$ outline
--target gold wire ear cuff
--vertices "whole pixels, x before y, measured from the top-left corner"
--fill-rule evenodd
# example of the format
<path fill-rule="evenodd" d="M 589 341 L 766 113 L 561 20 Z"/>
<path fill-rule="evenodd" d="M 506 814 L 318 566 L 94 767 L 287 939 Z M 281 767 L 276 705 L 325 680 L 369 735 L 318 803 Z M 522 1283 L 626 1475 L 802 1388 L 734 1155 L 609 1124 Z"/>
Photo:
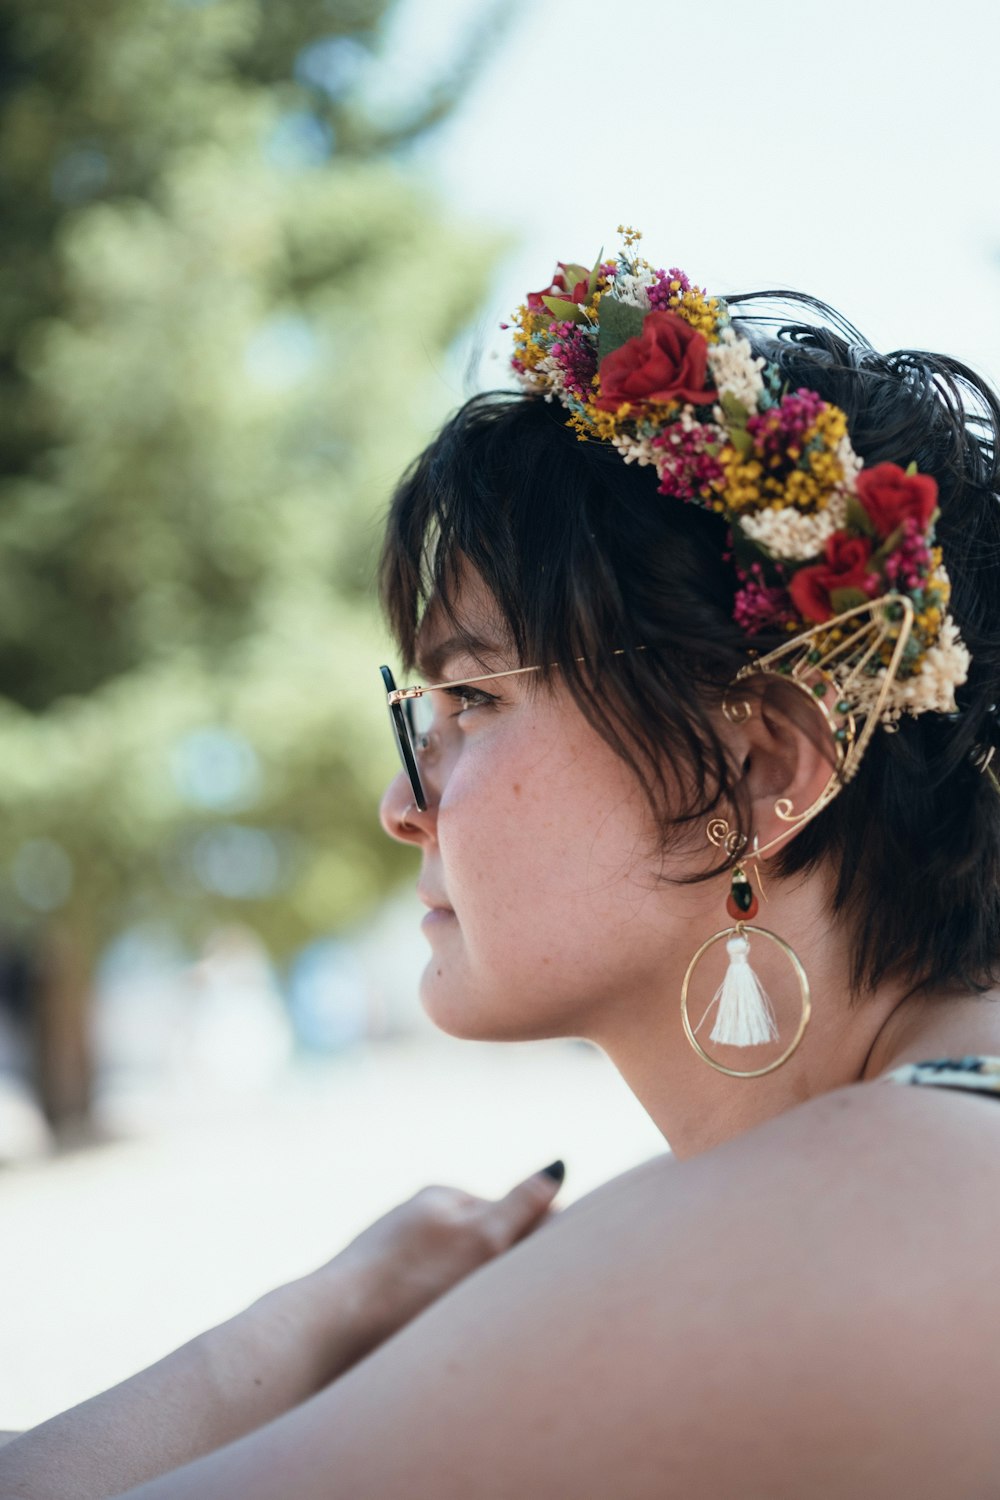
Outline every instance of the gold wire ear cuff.
<path fill-rule="evenodd" d="M 897 604 L 899 618 L 877 603 L 856 607 L 801 635 L 741 668 L 723 696 L 722 713 L 731 724 L 744 724 L 753 714 L 750 699 L 735 695 L 739 685 L 757 677 L 786 683 L 800 693 L 822 716 L 834 754 L 834 766 L 825 785 L 811 804 L 799 812 L 788 796 L 776 799 L 775 815 L 789 827 L 754 849 L 757 854 L 766 854 L 822 811 L 855 775 L 877 725 L 892 729 L 898 724 L 899 711 L 891 707 L 889 697 L 913 623 L 913 606 L 904 599 Z"/>

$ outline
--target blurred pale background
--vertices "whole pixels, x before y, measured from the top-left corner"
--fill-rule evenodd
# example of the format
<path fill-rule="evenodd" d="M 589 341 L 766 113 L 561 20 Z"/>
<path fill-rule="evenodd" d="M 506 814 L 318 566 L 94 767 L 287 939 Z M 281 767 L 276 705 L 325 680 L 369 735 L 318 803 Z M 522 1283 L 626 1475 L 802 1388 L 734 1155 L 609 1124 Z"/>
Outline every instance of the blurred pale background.
<path fill-rule="evenodd" d="M 395 476 L 447 412 L 477 387 L 505 383 L 502 319 L 564 259 L 592 262 L 623 220 L 644 230 L 646 253 L 720 292 L 779 286 L 811 291 L 839 307 L 880 347 L 936 347 L 1000 376 L 1000 214 L 994 190 L 1000 140 L 993 73 L 1000 21 L 987 5 L 718 3 L 709 9 L 640 0 L 621 13 L 585 0 L 490 5 L 473 0 L 115 0 L 97 9 L 62 0 L 10 0 L 0 21 L 0 185 L 5 257 L 0 289 L 2 485 L 0 591 L 0 1427 L 26 1427 L 114 1382 L 278 1283 L 325 1260 L 378 1214 L 434 1179 L 493 1195 L 559 1154 L 569 1163 L 564 1202 L 665 1146 L 604 1057 L 582 1041 L 482 1047 L 437 1035 L 415 1001 L 424 953 L 410 857 L 380 834 L 375 806 L 395 762 L 375 667 L 392 654 L 374 610 L 371 579 L 380 518 Z"/>

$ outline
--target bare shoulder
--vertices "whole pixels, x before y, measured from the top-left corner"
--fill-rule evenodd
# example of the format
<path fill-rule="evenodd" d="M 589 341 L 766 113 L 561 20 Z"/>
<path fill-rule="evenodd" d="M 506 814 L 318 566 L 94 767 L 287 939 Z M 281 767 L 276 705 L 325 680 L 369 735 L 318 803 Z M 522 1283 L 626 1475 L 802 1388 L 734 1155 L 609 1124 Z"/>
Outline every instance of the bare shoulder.
<path fill-rule="evenodd" d="M 836 1090 L 687 1163 L 655 1158 L 590 1194 L 467 1280 L 320 1396 L 202 1464 L 231 1464 L 229 1477 L 206 1468 L 200 1493 L 256 1500 L 279 1492 L 303 1500 L 376 1494 L 385 1499 L 531 1496 L 655 1500 L 696 1496 L 768 1500 L 876 1495 L 914 1500 L 994 1495 L 997 1458 L 995 1397 L 1000 1377 L 1000 1298 L 995 1271 L 1000 1219 L 1000 1104 L 966 1095 L 876 1083 Z"/>

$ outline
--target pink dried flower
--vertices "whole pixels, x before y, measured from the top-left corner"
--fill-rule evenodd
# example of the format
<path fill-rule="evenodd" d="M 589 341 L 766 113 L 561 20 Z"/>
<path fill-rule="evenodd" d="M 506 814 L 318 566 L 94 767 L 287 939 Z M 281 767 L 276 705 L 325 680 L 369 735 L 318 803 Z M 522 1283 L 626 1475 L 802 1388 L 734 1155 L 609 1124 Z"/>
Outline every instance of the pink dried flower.
<path fill-rule="evenodd" d="M 917 520 L 909 517 L 902 522 L 902 537 L 898 545 L 885 561 L 884 568 L 885 578 L 890 587 L 906 592 L 914 592 L 923 586 L 933 568 L 933 559 L 925 537 Z"/>
<path fill-rule="evenodd" d="M 657 450 L 656 467 L 661 481 L 657 492 L 687 501 L 710 497 L 712 483 L 723 478 L 723 471 L 710 447 L 718 445 L 719 433 L 715 428 L 692 422 L 686 427 L 676 422 L 651 440 L 650 446 Z"/>
<path fill-rule="evenodd" d="M 661 310 L 669 310 L 673 299 L 691 290 L 691 282 L 684 272 L 675 267 L 666 272 L 661 268 L 655 272 L 655 282 L 647 289 L 651 308 Z M 674 286 L 675 282 L 680 284 Z"/>
<path fill-rule="evenodd" d="M 754 564 L 748 573 L 742 573 L 743 585 L 735 594 L 733 616 L 734 622 L 749 636 L 768 629 L 783 629 L 787 624 L 799 622 L 789 594 L 785 586 L 769 586 L 764 583 L 760 564 Z"/>
<path fill-rule="evenodd" d="M 580 328 L 569 320 L 553 326 L 557 336 L 549 351 L 550 356 L 562 369 L 566 389 L 581 397 L 586 397 L 590 392 L 593 376 L 597 368 L 597 356 L 592 342 Z"/>
<path fill-rule="evenodd" d="M 771 455 L 786 456 L 789 448 L 801 444 L 808 429 L 815 423 L 825 404 L 819 395 L 803 388 L 784 396 L 779 404 L 749 418 L 747 422 L 747 429 L 760 453 L 765 456 Z"/>

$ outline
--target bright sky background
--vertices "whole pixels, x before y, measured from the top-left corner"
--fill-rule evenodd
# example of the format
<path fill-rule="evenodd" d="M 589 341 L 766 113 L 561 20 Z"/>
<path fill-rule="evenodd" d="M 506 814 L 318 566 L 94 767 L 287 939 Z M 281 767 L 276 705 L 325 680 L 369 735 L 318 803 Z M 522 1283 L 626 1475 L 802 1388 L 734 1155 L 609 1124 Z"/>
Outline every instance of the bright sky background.
<path fill-rule="evenodd" d="M 591 0 L 523 0 L 461 111 L 422 149 L 421 158 L 455 212 L 514 233 L 522 244 L 503 264 L 476 335 L 464 347 L 465 360 L 476 341 L 501 359 L 483 364 L 476 384 L 503 384 L 507 337 L 495 327 L 526 294 L 545 285 L 558 259 L 592 263 L 601 248 L 614 252 L 622 220 L 644 230 L 643 250 L 654 265 L 678 265 L 712 293 L 784 286 L 811 292 L 838 307 L 880 348 L 925 347 L 953 354 L 1000 382 L 1000 83 L 1000 7 L 992 0 L 842 0 L 834 6 L 811 0 L 715 0 L 714 4 L 643 0 L 617 7 Z M 452 56 L 470 20 L 484 14 L 484 0 L 405 0 L 392 31 L 400 79 L 409 83 Z M 464 359 L 445 377 L 460 400 Z"/>

